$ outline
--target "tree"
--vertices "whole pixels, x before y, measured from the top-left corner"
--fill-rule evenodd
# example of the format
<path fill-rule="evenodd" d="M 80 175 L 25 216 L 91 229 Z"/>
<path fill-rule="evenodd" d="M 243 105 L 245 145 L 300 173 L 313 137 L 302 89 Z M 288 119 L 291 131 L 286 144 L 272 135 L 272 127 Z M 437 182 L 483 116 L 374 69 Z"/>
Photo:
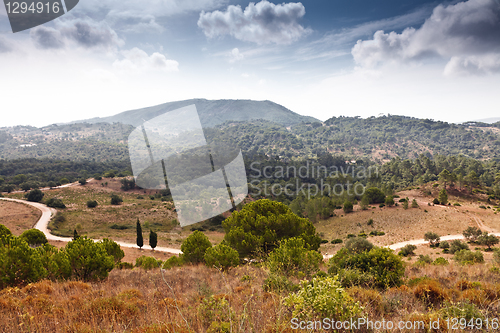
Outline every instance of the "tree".
<path fill-rule="evenodd" d="M 414 208 L 418 208 L 419 206 L 415 198 L 414 200 L 413 198 L 412 202 L 412 206 L 410 207 Z"/>
<path fill-rule="evenodd" d="M 408 198 L 406 198 L 402 203 L 402 205 L 403 209 L 407 210 L 409 205 L 408 200 Z"/>
<path fill-rule="evenodd" d="M 487 246 L 490 251 L 491 247 L 499 243 L 499 239 L 495 235 L 485 232 L 480 236 L 479 236 L 477 240 L 479 244 Z"/>
<path fill-rule="evenodd" d="M 442 205 L 446 205 L 448 202 L 448 196 L 446 190 L 443 188 L 439 193 L 438 199 L 439 201 Z"/>
<path fill-rule="evenodd" d="M 113 256 L 108 255 L 103 245 L 85 237 L 78 237 L 78 238 L 68 243 L 65 248 L 70 264 L 73 276 L 84 281 L 102 280 L 106 278 L 114 266 L 114 260 Z"/>
<path fill-rule="evenodd" d="M 108 255 L 112 256 L 114 259 L 115 264 L 119 262 L 123 259 L 124 255 L 124 251 L 120 249 L 120 245 L 113 241 L 107 238 L 104 238 L 100 243 Z"/>
<path fill-rule="evenodd" d="M 136 234 L 137 232 L 136 240 L 136 244 L 141 250 L 144 245 L 142 231 L 142 227 L 141 227 L 139 219 L 137 219 L 136 228 Z"/>
<path fill-rule="evenodd" d="M 123 202 L 123 199 L 119 196 L 115 194 L 111 195 L 111 205 L 118 205 Z"/>
<path fill-rule="evenodd" d="M 353 210 L 353 204 L 349 201 L 345 201 L 344 203 L 343 210 L 346 214 L 352 212 Z"/>
<path fill-rule="evenodd" d="M 267 254 L 279 246 L 279 241 L 293 237 L 299 237 L 304 239 L 306 248 L 310 250 L 315 250 L 319 249 L 321 238 L 316 235 L 316 230 L 312 223 L 306 219 L 298 216 L 291 211 L 289 207 L 280 202 L 263 199 L 244 205 L 240 211 L 235 211 L 223 222 L 223 226 L 226 232 L 224 239 L 226 244 L 238 251 L 240 257 L 254 257 L 263 254 Z"/>
<path fill-rule="evenodd" d="M 411 256 L 415 254 L 414 252 L 417 248 L 415 245 L 411 244 L 407 244 L 402 248 L 398 254 L 398 255 L 405 256 L 403 257 Z"/>
<path fill-rule="evenodd" d="M 395 204 L 393 196 L 387 196 L 385 200 L 385 204 L 388 206 L 393 206 Z"/>
<path fill-rule="evenodd" d="M 473 187 L 477 186 L 479 183 L 479 178 L 476 172 L 475 171 L 471 171 L 466 177 L 466 180 L 469 184 L 470 188 L 470 192 L 472 193 Z"/>
<path fill-rule="evenodd" d="M 149 244 L 153 250 L 157 245 L 157 235 L 154 231 L 150 230 L 149 240 Z"/>
<path fill-rule="evenodd" d="M 47 200 L 45 204 L 49 207 L 56 208 L 65 209 L 66 207 L 62 200 L 58 198 L 51 198 Z"/>
<path fill-rule="evenodd" d="M 189 236 L 185 239 L 181 246 L 181 249 L 183 253 L 183 257 L 186 262 L 197 263 L 203 263 L 204 261 L 205 252 L 212 246 L 208 238 L 203 232 L 196 230 Z"/>
<path fill-rule="evenodd" d="M 369 204 L 378 203 L 384 203 L 385 199 L 385 194 L 379 189 L 375 187 L 373 187 L 367 189 L 364 194 L 363 197 L 367 197 L 366 198 Z"/>
<path fill-rule="evenodd" d="M 472 227 L 470 226 L 462 232 L 463 236 L 470 242 L 476 242 L 478 237 L 482 235 L 482 231 L 477 227 Z"/>
<path fill-rule="evenodd" d="M 447 182 L 451 181 L 452 180 L 452 176 L 450 172 L 446 169 L 444 169 L 438 176 L 440 181 L 444 184 L 444 189 L 446 189 Z"/>
<path fill-rule="evenodd" d="M 432 247 L 436 246 L 439 242 L 440 241 L 440 237 L 437 233 L 433 232 L 426 232 L 424 236 L 424 240 L 429 242 L 430 246 Z"/>
<path fill-rule="evenodd" d="M 12 232 L 7 227 L 2 224 L 0 224 L 0 237 L 5 236 L 12 235 Z"/>
<path fill-rule="evenodd" d="M 83 178 L 79 179 L 80 186 L 81 185 L 83 186 L 87 184 L 87 180 L 84 178 Z"/>
<path fill-rule="evenodd" d="M 47 243 L 48 241 L 44 233 L 41 231 L 37 229 L 30 229 L 25 231 L 21 234 L 20 238 L 24 239 L 29 245 L 35 246 L 39 246 Z"/>
<path fill-rule="evenodd" d="M 35 190 L 32 190 L 24 196 L 26 197 L 28 201 L 34 202 L 38 202 L 42 201 L 44 194 L 41 190 L 37 189 L 33 189 Z"/>
<path fill-rule="evenodd" d="M 74 240 L 75 240 L 79 238 L 80 237 L 76 229 L 74 229 L 73 241 Z"/>
<path fill-rule="evenodd" d="M 87 207 L 90 208 L 94 208 L 98 206 L 98 202 L 95 200 L 91 200 L 87 201 Z"/>
<path fill-rule="evenodd" d="M 207 266 L 212 267 L 220 268 L 225 271 L 231 267 L 237 266 L 239 263 L 239 256 L 237 251 L 226 245 L 222 243 L 212 247 L 210 247 L 207 249 L 204 256 L 204 260 Z"/>
<path fill-rule="evenodd" d="M 457 239 L 455 240 L 453 240 L 450 245 L 449 248 L 448 252 L 451 254 L 455 254 L 457 252 L 461 250 L 469 250 L 469 246 L 465 243 Z"/>

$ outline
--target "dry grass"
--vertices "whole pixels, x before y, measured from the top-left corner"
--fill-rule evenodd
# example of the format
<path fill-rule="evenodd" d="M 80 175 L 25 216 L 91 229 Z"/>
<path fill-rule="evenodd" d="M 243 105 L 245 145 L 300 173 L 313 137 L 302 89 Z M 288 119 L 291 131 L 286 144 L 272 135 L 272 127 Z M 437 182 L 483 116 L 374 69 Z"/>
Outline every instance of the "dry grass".
<path fill-rule="evenodd" d="M 6 288 L 0 292 L 0 332 L 134 332 L 228 332 L 230 326 L 232 332 L 292 332 L 290 310 L 282 302 L 286 294 L 263 292 L 262 285 L 268 274 L 263 268 L 248 266 L 237 267 L 222 276 L 219 271 L 202 266 L 186 266 L 161 273 L 159 269 L 147 271 L 141 269 L 112 271 L 108 279 L 100 283 L 85 283 L 77 281 L 61 282 L 42 281 L 19 288 Z M 433 318 L 444 318 L 443 311 L 447 301 L 457 304 L 466 301 L 472 303 L 476 309 L 491 318 L 500 316 L 498 305 L 500 298 L 500 274 L 492 272 L 489 265 L 460 266 L 452 264 L 448 266 L 408 266 L 406 270 L 405 285 L 383 291 L 352 287 L 346 291 L 364 306 L 363 316 L 376 320 L 422 320 L 426 322 Z M 415 330 L 394 330 L 398 332 L 415 332 Z"/>
<path fill-rule="evenodd" d="M 27 205 L 20 203 L 11 202 L 0 200 L 0 223 L 4 225 L 9 228 L 14 235 L 18 236 L 24 231 L 33 227 L 40 217 L 42 213 L 37 209 Z"/>

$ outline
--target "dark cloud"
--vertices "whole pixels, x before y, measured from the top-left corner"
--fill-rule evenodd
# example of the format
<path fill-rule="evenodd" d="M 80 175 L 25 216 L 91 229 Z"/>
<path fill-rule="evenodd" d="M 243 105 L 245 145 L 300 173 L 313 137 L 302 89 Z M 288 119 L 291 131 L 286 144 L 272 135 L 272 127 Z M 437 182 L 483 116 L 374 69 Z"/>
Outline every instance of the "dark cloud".
<path fill-rule="evenodd" d="M 419 29 L 407 28 L 401 33 L 377 31 L 372 40 L 364 41 L 358 41 L 351 51 L 356 62 L 361 65 L 370 66 L 390 61 L 397 61 L 402 62 L 419 60 L 425 58 L 437 56 L 449 60 L 445 73 L 450 74 L 467 72 L 472 74 L 492 72 L 497 71 L 500 55 L 500 2 L 493 0 L 471 0 L 447 6 L 440 5 L 435 8 L 432 14 Z"/>
<path fill-rule="evenodd" d="M 228 6 L 226 12 L 216 11 L 208 13 L 202 12 L 198 21 L 198 25 L 209 38 L 226 35 L 230 35 L 240 40 L 252 42 L 260 44 L 274 43 L 279 44 L 290 44 L 311 31 L 303 27 L 298 22 L 305 14 L 305 9 L 302 3 L 285 3 L 276 5 L 265 0 L 263 0 L 256 4 L 251 2 L 243 11 L 241 7 L 232 5 Z"/>
<path fill-rule="evenodd" d="M 42 26 L 40 26 L 31 30 L 30 33 L 31 37 L 35 43 L 38 48 L 47 49 L 59 49 L 64 47 L 65 45 L 63 38 L 58 30 Z"/>
<path fill-rule="evenodd" d="M 97 24 L 93 22 L 81 21 L 71 22 L 71 25 L 66 25 L 60 30 L 62 35 L 68 39 L 73 41 L 85 48 L 99 48 L 110 49 L 120 44 L 120 40 L 115 32 L 110 28 L 105 25 Z"/>

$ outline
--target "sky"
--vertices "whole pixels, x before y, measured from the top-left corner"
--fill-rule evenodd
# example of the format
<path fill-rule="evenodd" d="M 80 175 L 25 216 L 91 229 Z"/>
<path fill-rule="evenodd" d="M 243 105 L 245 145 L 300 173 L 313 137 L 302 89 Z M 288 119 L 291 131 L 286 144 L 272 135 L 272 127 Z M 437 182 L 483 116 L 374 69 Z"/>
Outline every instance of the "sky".
<path fill-rule="evenodd" d="M 120 112 L 190 98 L 271 100 L 300 114 L 312 116 L 324 121 L 334 116 L 355 116 L 366 117 L 389 114 L 456 122 L 460 122 L 500 116 L 500 0 L 437 1 L 413 0 L 307 0 L 299 2 L 203 0 L 81 0 L 75 8 L 59 18 L 29 30 L 13 33 L 4 6 L 0 5 L 0 126 L 30 125 L 39 127 L 54 123 L 113 115 Z"/>

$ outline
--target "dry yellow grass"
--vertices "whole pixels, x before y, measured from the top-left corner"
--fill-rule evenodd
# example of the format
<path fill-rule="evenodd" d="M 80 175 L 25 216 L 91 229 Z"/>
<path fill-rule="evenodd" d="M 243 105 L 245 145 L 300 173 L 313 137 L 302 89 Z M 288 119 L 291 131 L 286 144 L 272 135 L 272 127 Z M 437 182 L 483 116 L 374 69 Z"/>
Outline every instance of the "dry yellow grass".
<path fill-rule="evenodd" d="M 27 205 L 20 203 L 11 202 L 0 200 L 0 224 L 2 224 L 9 228 L 14 235 L 18 236 L 24 231 L 33 227 L 40 217 L 42 213 L 37 209 Z"/>

